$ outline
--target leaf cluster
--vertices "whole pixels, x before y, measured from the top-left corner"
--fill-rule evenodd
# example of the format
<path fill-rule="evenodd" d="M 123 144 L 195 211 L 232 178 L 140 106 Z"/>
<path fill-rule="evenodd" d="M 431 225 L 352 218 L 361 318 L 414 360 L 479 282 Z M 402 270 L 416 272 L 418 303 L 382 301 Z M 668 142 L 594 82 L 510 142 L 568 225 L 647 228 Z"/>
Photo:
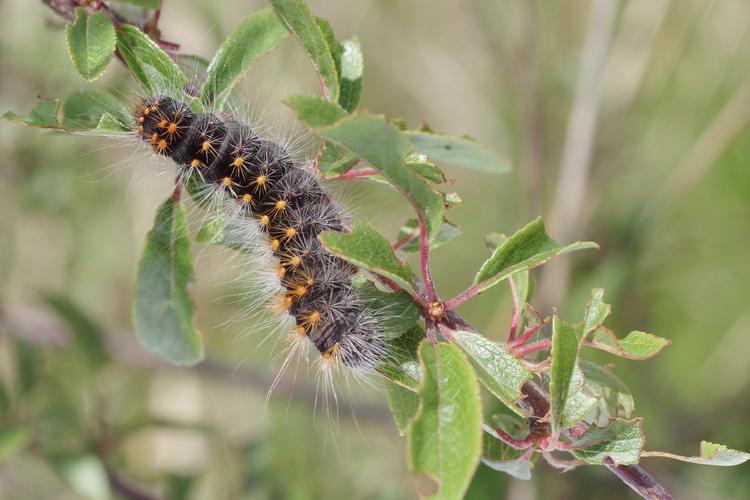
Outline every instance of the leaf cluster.
<path fill-rule="evenodd" d="M 65 28 L 72 63 L 86 81 L 98 79 L 116 54 L 148 94 L 180 94 L 196 109 L 221 110 L 235 83 L 259 59 L 292 34 L 307 55 L 320 81 L 321 96 L 291 95 L 285 102 L 322 145 L 316 164 L 323 179 L 384 182 L 405 197 L 413 208 L 393 241 L 360 220 L 347 233 L 329 232 L 319 236 L 326 249 L 362 269 L 361 295 L 373 310 L 394 312 L 384 317 L 383 328 L 394 355 L 378 369 L 386 380 L 387 395 L 398 431 L 407 436 L 409 463 L 422 495 L 437 498 L 459 498 L 466 490 L 479 462 L 521 479 L 529 479 L 537 456 L 564 470 L 583 464 L 622 466 L 640 463 L 641 458 L 658 456 L 712 465 L 736 465 L 750 459 L 748 454 L 704 441 L 699 456 L 689 457 L 645 450 L 641 419 L 633 416 L 635 400 L 624 382 L 608 367 L 583 359 L 587 349 L 597 349 L 627 360 L 644 361 L 658 354 L 670 342 L 639 330 L 620 337 L 603 325 L 611 309 L 596 288 L 580 320 L 571 322 L 555 315 L 546 318 L 529 305 L 533 295 L 532 270 L 558 255 L 598 247 L 593 242 L 558 243 L 547 234 L 541 217 L 508 236 L 489 235 L 490 254 L 461 295 L 442 300 L 430 277 L 430 252 L 462 234 L 446 216 L 461 198 L 446 190 L 445 164 L 499 174 L 509 171 L 508 161 L 466 137 L 443 136 L 426 126 L 410 130 L 403 121 L 358 109 L 364 73 L 363 51 L 357 38 L 338 40 L 329 22 L 313 15 L 302 0 L 271 0 L 271 6 L 240 22 L 207 64 L 205 83 L 193 93 L 185 85 L 187 80 L 174 55 L 166 51 L 164 42 L 99 10 L 75 9 L 75 20 Z M 187 288 L 193 277 L 189 237 L 179 184 L 158 210 L 141 258 L 134 304 L 134 329 L 143 346 L 173 363 L 190 364 L 203 359 L 203 341 L 193 325 L 193 309 Z M 26 116 L 7 112 L 3 117 L 23 124 L 66 132 L 97 134 L 128 131 L 129 114 L 117 98 L 98 90 L 84 90 L 66 98 L 61 118 L 59 100 L 43 100 Z M 454 309 L 493 286 L 508 282 L 513 295 L 514 315 L 507 341 L 497 342 L 472 329 Z M 545 397 L 545 412 L 528 400 L 531 389 L 540 387 Z M 416 273 L 403 258 L 408 253 L 419 252 L 420 268 Z M 201 242 L 220 241 L 207 227 L 197 236 Z M 487 414 L 487 397 L 498 402 L 504 412 Z"/>

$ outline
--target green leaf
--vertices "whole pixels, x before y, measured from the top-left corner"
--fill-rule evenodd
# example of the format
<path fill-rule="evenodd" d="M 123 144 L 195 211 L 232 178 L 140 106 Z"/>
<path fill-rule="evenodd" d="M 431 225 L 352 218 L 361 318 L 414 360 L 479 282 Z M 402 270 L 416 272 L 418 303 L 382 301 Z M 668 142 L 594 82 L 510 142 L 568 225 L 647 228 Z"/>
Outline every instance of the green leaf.
<path fill-rule="evenodd" d="M 560 246 L 545 233 L 543 218 L 539 217 L 522 228 L 502 243 L 482 266 L 474 279 L 474 283 L 483 291 L 495 285 L 516 272 L 531 269 L 542 264 L 554 256 L 560 255 L 574 251 L 591 248 L 599 248 L 594 242 L 579 242 L 564 246 Z"/>
<path fill-rule="evenodd" d="M 65 27 L 66 40 L 70 56 L 79 74 L 87 81 L 94 81 L 102 75 L 113 56 L 115 51 L 115 30 L 109 17 L 102 12 L 95 12 L 89 17 L 84 8 L 79 7 L 75 9 L 76 20 Z"/>
<path fill-rule="evenodd" d="M 444 209 L 442 196 L 431 189 L 425 181 L 406 168 L 403 160 L 409 150 L 409 143 L 400 131 L 385 121 L 382 117 L 361 113 L 355 113 L 340 120 L 330 127 L 315 129 L 316 133 L 322 137 L 349 150 L 354 155 L 366 161 L 381 172 L 387 180 L 409 197 L 415 207 L 424 215 L 430 239 L 436 237 L 442 223 Z"/>
<path fill-rule="evenodd" d="M 326 101 L 317 96 L 295 95 L 286 98 L 286 102 L 295 113 L 300 120 L 304 121 L 307 126 L 314 129 L 328 126 L 347 116 L 346 110 L 337 104 Z"/>
<path fill-rule="evenodd" d="M 397 239 L 398 242 L 405 238 L 409 237 L 409 241 L 400 247 L 399 251 L 410 253 L 415 253 L 420 251 L 418 221 L 415 219 L 409 219 L 400 227 Z M 459 227 L 444 219 L 436 236 L 431 240 L 429 245 L 430 249 L 435 249 L 461 235 L 461 231 Z"/>
<path fill-rule="evenodd" d="M 364 69 L 362 49 L 359 40 L 355 37 L 345 40 L 340 43 L 341 56 L 340 69 L 340 91 L 339 104 L 350 113 L 355 110 L 359 102 L 362 86 L 363 73 Z"/>
<path fill-rule="evenodd" d="M 44 295 L 44 301 L 50 309 L 66 323 L 77 346 L 79 346 L 94 367 L 108 360 L 109 356 L 105 342 L 104 332 L 67 297 L 49 293 Z"/>
<path fill-rule="evenodd" d="M 297 95 L 286 98 L 286 102 L 299 118 L 305 120 L 308 127 L 324 127 L 334 123 L 347 115 L 347 111 L 338 105 L 324 100 L 316 96 L 309 96 Z M 359 159 L 352 156 L 344 149 L 328 141 L 324 141 L 324 147 L 318 159 L 318 166 L 322 176 L 334 176 L 346 172 L 359 162 Z"/>
<path fill-rule="evenodd" d="M 127 132 L 131 129 L 124 125 L 122 121 L 111 116 L 108 112 L 103 112 L 99 121 L 93 131 L 87 131 L 85 135 L 95 135 L 99 133 L 107 134 L 113 132 Z"/>
<path fill-rule="evenodd" d="M 593 289 L 591 292 L 591 299 L 587 305 L 583 321 L 582 336 L 585 337 L 600 327 L 611 312 L 611 306 L 603 302 L 604 289 Z"/>
<path fill-rule="evenodd" d="M 415 173 L 430 182 L 437 183 L 437 184 L 445 182 L 446 178 L 442 170 L 428 160 L 426 156 L 422 155 L 410 155 L 406 160 L 406 166 Z"/>
<path fill-rule="evenodd" d="M 412 280 L 412 272 L 407 264 L 401 263 L 395 256 L 387 239 L 365 223 L 356 220 L 350 233 L 345 233 L 329 231 L 321 234 L 319 238 L 327 249 L 332 253 L 357 266 L 383 276 L 392 280 L 404 289 L 413 289 Z"/>
<path fill-rule="evenodd" d="M 224 235 L 224 230 L 226 223 L 223 216 L 219 214 L 215 214 L 202 220 L 202 221 L 195 238 L 197 243 L 209 244 L 222 242 Z"/>
<path fill-rule="evenodd" d="M 22 451 L 30 444 L 33 437 L 33 434 L 30 428 L 25 426 L 15 427 L 4 426 L 0 428 L 0 463 L 5 460 L 12 459 L 18 453 Z"/>
<path fill-rule="evenodd" d="M 504 173 L 510 171 L 510 163 L 508 159 L 499 157 L 486 149 L 475 141 L 463 138 L 442 135 L 421 131 L 406 131 L 417 153 L 427 155 L 433 160 L 439 163 L 443 162 L 466 168 L 494 173 Z"/>
<path fill-rule="evenodd" d="M 379 318 L 379 325 L 386 339 L 392 339 L 400 337 L 413 328 L 421 316 L 421 309 L 407 292 L 400 290 L 394 293 L 381 291 L 368 281 L 357 289 L 358 295 L 366 307 L 376 312 Z"/>
<path fill-rule="evenodd" d="M 482 450 L 482 416 L 478 382 L 470 364 L 458 348 L 452 344 L 442 343 L 433 346 L 429 341 L 423 341 L 419 349 L 419 355 L 424 375 L 419 391 L 421 397 L 419 409 L 409 428 L 409 467 L 422 485 L 421 494 L 438 499 L 460 499 L 467 489 L 479 461 Z"/>
<path fill-rule="evenodd" d="M 531 473 L 530 460 L 526 458 L 522 458 L 524 452 L 513 448 L 494 436 L 488 432 L 483 433 L 483 451 L 481 460 L 484 464 L 493 469 L 510 475 L 521 480 L 531 480 Z"/>
<path fill-rule="evenodd" d="M 624 382 L 609 370 L 592 362 L 580 361 L 579 365 L 584 375 L 586 388 L 590 393 L 598 398 L 598 414 L 597 423 L 605 424 L 616 418 L 629 418 L 635 405 L 631 392 Z"/>
<path fill-rule="evenodd" d="M 514 404 L 521 398 L 521 387 L 532 378 L 532 374 L 526 367 L 498 342 L 490 341 L 478 333 L 467 331 L 455 331 L 451 333 L 453 341 L 465 352 L 475 369 L 477 376 L 484 386 L 510 409 L 523 417 L 529 416 Z"/>
<path fill-rule="evenodd" d="M 332 56 L 337 75 L 339 75 L 339 79 L 340 81 L 341 67 L 341 48 L 336 39 L 331 23 L 327 19 L 317 16 L 315 18 L 316 23 L 321 31 Z"/>
<path fill-rule="evenodd" d="M 597 402 L 597 398 L 583 390 L 585 381 L 583 374 L 578 365 L 579 336 L 576 327 L 560 320 L 558 316 L 554 316 L 552 326 L 552 346 L 551 350 L 550 385 L 549 389 L 553 431 L 570 427 L 581 421 Z"/>
<path fill-rule="evenodd" d="M 694 456 L 690 457 L 664 452 L 642 452 L 641 457 L 660 457 L 673 459 L 703 465 L 726 466 L 734 466 L 739 465 L 750 460 L 750 453 L 731 449 L 724 445 L 705 441 L 701 441 L 699 456 Z"/>
<path fill-rule="evenodd" d="M 323 141 L 325 146 L 320 155 L 318 161 L 318 167 L 321 174 L 324 178 L 336 176 L 351 170 L 361 160 L 348 154 L 346 151 L 327 141 Z"/>
<path fill-rule="evenodd" d="M 153 229 L 149 232 L 139 264 L 133 314 L 133 322 L 136 333 L 144 347 L 176 364 L 193 364 L 203 359 L 203 344 L 200 336 L 193 326 L 193 305 L 187 290 L 188 283 L 194 281 L 185 212 L 183 205 L 170 196 L 157 210 Z"/>
<path fill-rule="evenodd" d="M 266 8 L 242 21 L 226 39 L 214 56 L 207 70 L 208 77 L 201 90 L 201 99 L 206 108 L 220 110 L 239 76 L 257 61 L 261 57 L 273 49 L 289 35 L 288 31 L 285 25 L 272 9 Z"/>
<path fill-rule="evenodd" d="M 65 118 L 62 123 L 58 118 L 59 112 L 59 99 L 41 99 L 33 110 L 27 115 L 19 115 L 12 112 L 7 112 L 3 115 L 4 119 L 21 123 L 28 126 L 53 129 L 62 132 L 67 132 L 86 135 L 111 134 L 115 132 L 124 132 L 130 130 L 128 126 L 131 118 L 122 105 L 113 97 L 106 93 L 95 90 L 82 90 L 71 95 L 65 105 Z"/>
<path fill-rule="evenodd" d="M 386 393 L 390 410 L 393 416 L 397 428 L 401 436 L 406 434 L 410 423 L 416 414 L 419 406 L 419 397 L 416 393 L 388 380 L 385 381 Z"/>
<path fill-rule="evenodd" d="M 670 344 L 669 340 L 647 333 L 639 331 L 632 331 L 623 339 L 618 339 L 612 331 L 604 327 L 600 327 L 590 335 L 590 339 L 586 345 L 608 352 L 627 359 L 636 360 L 645 360 L 655 356 L 665 347 Z"/>
<path fill-rule="evenodd" d="M 131 25 L 122 25 L 117 32 L 117 47 L 130 71 L 148 93 L 155 96 L 165 93 L 172 95 L 179 95 L 187 79 L 175 61 L 155 43 L 152 39 L 137 28 Z"/>
<path fill-rule="evenodd" d="M 406 168 L 404 161 L 410 147 L 409 141 L 397 128 L 385 121 L 383 117 L 358 112 L 333 121 L 334 118 L 341 115 L 341 108 L 333 103 L 328 103 L 319 98 L 316 103 L 313 98 L 307 97 L 302 99 L 292 98 L 286 101 L 304 124 L 319 136 L 345 149 L 368 163 L 381 172 L 387 180 L 407 196 L 418 211 L 424 215 L 430 239 L 436 236 L 442 223 L 444 207 L 442 195 L 436 192 L 421 178 Z"/>
<path fill-rule="evenodd" d="M 60 102 L 59 99 L 40 99 L 34 109 L 28 115 L 19 115 L 10 111 L 6 112 L 3 116 L 4 119 L 21 123 L 25 125 L 44 128 L 57 128 L 62 127 L 58 118 Z"/>
<path fill-rule="evenodd" d="M 387 341 L 387 351 L 389 354 L 388 360 L 378 367 L 378 371 L 387 379 L 404 388 L 413 392 L 417 392 L 422 376 L 422 371 L 417 354 L 418 346 L 425 336 L 424 331 L 420 325 L 414 325 L 410 330 L 400 337 L 393 339 Z"/>
<path fill-rule="evenodd" d="M 290 30 L 296 37 L 310 58 L 322 82 L 325 97 L 334 102 L 338 102 L 339 96 L 339 79 L 331 49 L 315 18 L 302 0 L 271 0 L 272 5 L 279 16 L 286 24 Z"/>
<path fill-rule="evenodd" d="M 641 419 L 628 420 L 618 419 L 606 427 L 591 426 L 574 444 L 580 448 L 573 451 L 574 456 L 590 464 L 602 465 L 608 456 L 615 464 L 624 465 L 638 463 L 644 443 Z"/>
<path fill-rule="evenodd" d="M 63 111 L 63 126 L 69 129 L 80 129 L 101 128 L 102 120 L 105 114 L 115 123 L 108 123 L 117 130 L 127 130 L 127 126 L 131 123 L 133 119 L 131 114 L 125 106 L 113 95 L 97 89 L 85 89 L 74 92 L 66 99 Z"/>

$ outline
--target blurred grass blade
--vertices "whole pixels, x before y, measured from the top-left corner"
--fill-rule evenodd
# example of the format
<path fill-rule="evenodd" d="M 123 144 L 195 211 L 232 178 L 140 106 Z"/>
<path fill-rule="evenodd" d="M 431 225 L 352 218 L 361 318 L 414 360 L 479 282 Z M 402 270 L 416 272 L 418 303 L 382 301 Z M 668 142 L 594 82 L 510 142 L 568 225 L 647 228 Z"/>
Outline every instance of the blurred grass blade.
<path fill-rule="evenodd" d="M 75 342 L 94 366 L 99 365 L 109 359 L 104 332 L 79 308 L 67 297 L 58 294 L 46 293 L 43 298 L 48 307 L 65 322 L 69 329 Z"/>
<path fill-rule="evenodd" d="M 88 81 L 93 81 L 99 78 L 104 72 L 115 52 L 115 30 L 109 17 L 102 12 L 96 12 L 89 16 L 84 8 L 79 7 L 75 9 L 76 20 L 71 24 L 66 25 L 65 30 L 66 40 L 70 56 L 81 77 Z"/>
<path fill-rule="evenodd" d="M 272 9 L 266 8 L 242 21 L 230 34 L 222 44 L 214 56 L 207 70 L 207 79 L 201 90 L 201 99 L 206 108 L 217 110 L 221 109 L 237 79 L 261 57 L 273 49 L 288 36 L 288 29 Z"/>
<path fill-rule="evenodd" d="M 324 34 L 315 18 L 302 0 L 270 0 L 277 13 L 296 37 L 310 58 L 321 80 L 325 97 L 334 103 L 339 101 L 339 79 L 333 55 Z"/>
<path fill-rule="evenodd" d="M 0 429 L 0 464 L 6 460 L 10 460 L 17 454 L 21 452 L 30 444 L 33 439 L 33 433 L 31 428 L 26 426 L 2 426 Z"/>
<path fill-rule="evenodd" d="M 146 349 L 176 364 L 193 364 L 203 359 L 204 351 L 202 339 L 193 326 L 193 305 L 187 290 L 188 284 L 194 280 L 184 206 L 171 196 L 158 208 L 153 228 L 147 236 L 146 242 L 139 264 L 133 311 L 133 323 L 137 336 Z"/>

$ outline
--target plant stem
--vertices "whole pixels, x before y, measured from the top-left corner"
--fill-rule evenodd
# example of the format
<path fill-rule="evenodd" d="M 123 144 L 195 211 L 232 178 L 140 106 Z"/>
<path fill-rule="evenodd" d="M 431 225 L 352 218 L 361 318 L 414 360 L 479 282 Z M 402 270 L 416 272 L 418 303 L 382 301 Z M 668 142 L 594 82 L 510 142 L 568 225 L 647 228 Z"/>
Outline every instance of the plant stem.
<path fill-rule="evenodd" d="M 539 324 L 525 330 L 523 334 L 514 341 L 509 343 L 514 347 L 516 346 L 520 346 L 524 344 L 544 326 L 544 322 Z"/>
<path fill-rule="evenodd" d="M 510 329 L 508 339 L 509 343 L 514 342 L 517 331 L 518 325 L 520 321 L 520 305 L 518 299 L 517 293 L 517 289 L 512 279 L 509 279 L 509 283 L 511 291 L 512 303 L 512 316 Z"/>
<path fill-rule="evenodd" d="M 516 347 L 513 351 L 517 356 L 521 357 L 540 351 L 548 349 L 551 347 L 551 339 L 545 339 L 528 345 Z"/>
<path fill-rule="evenodd" d="M 604 461 L 605 466 L 633 490 L 644 498 L 654 500 L 672 500 L 673 496 L 644 469 L 638 465 L 616 465 L 608 456 Z"/>
<path fill-rule="evenodd" d="M 468 288 L 463 292 L 449 301 L 445 302 L 446 309 L 453 309 L 464 302 L 477 295 L 482 292 L 477 284 Z"/>
<path fill-rule="evenodd" d="M 421 270 L 428 299 L 432 302 L 438 301 L 438 296 L 435 290 L 430 271 L 429 260 L 429 245 L 425 220 L 423 214 L 419 211 L 417 211 L 419 224 L 420 240 L 420 258 Z"/>
<path fill-rule="evenodd" d="M 604 461 L 606 467 L 611 471 L 621 480 L 642 497 L 649 500 L 672 500 L 673 498 L 670 493 L 639 465 L 616 465 L 608 456 Z M 535 381 L 528 381 L 521 388 L 522 398 L 518 403 L 520 407 L 528 412 L 537 419 L 544 419 L 549 413 L 550 409 L 549 396 Z M 448 311 L 445 323 L 441 325 L 441 330 L 447 339 L 451 339 L 450 330 L 460 329 L 476 331 L 459 315 L 453 311 Z"/>
<path fill-rule="evenodd" d="M 511 436 L 501 429 L 499 428 L 491 428 L 494 434 L 502 441 L 512 447 L 519 450 L 525 450 L 531 447 L 533 443 L 530 436 L 522 440 L 516 439 Z"/>
<path fill-rule="evenodd" d="M 392 245 L 392 250 L 395 252 L 402 248 L 404 246 L 418 236 L 418 229 L 413 231 L 402 238 Z"/>
<path fill-rule="evenodd" d="M 379 170 L 372 168 L 367 168 L 358 170 L 345 172 L 335 176 L 327 178 L 329 180 L 346 180 L 357 179 L 375 176 L 380 174 Z"/>

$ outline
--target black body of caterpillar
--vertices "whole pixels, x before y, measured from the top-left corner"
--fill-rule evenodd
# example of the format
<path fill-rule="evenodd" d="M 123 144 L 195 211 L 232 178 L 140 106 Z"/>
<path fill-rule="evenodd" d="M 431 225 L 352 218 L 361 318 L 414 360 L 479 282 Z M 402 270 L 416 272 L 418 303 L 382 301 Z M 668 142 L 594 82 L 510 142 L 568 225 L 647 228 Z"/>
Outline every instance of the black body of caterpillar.
<path fill-rule="evenodd" d="M 325 359 L 335 359 L 352 368 L 372 368 L 379 362 L 384 350 L 384 342 L 372 313 L 363 308 L 350 279 L 357 268 L 329 253 L 322 247 L 317 237 L 321 232 L 329 230 L 345 230 L 343 218 L 338 208 L 324 189 L 316 175 L 295 164 L 283 148 L 272 142 L 262 139 L 246 125 L 232 120 L 223 120 L 212 114 L 195 114 L 186 105 L 168 97 L 143 99 L 135 115 L 139 136 L 151 144 L 156 152 L 171 158 L 185 174 L 197 173 L 205 184 L 226 192 L 238 205 L 240 217 L 252 217 L 260 224 L 279 263 L 278 273 L 285 292 L 282 299 L 285 309 L 295 317 L 297 335 L 308 337 Z"/>

